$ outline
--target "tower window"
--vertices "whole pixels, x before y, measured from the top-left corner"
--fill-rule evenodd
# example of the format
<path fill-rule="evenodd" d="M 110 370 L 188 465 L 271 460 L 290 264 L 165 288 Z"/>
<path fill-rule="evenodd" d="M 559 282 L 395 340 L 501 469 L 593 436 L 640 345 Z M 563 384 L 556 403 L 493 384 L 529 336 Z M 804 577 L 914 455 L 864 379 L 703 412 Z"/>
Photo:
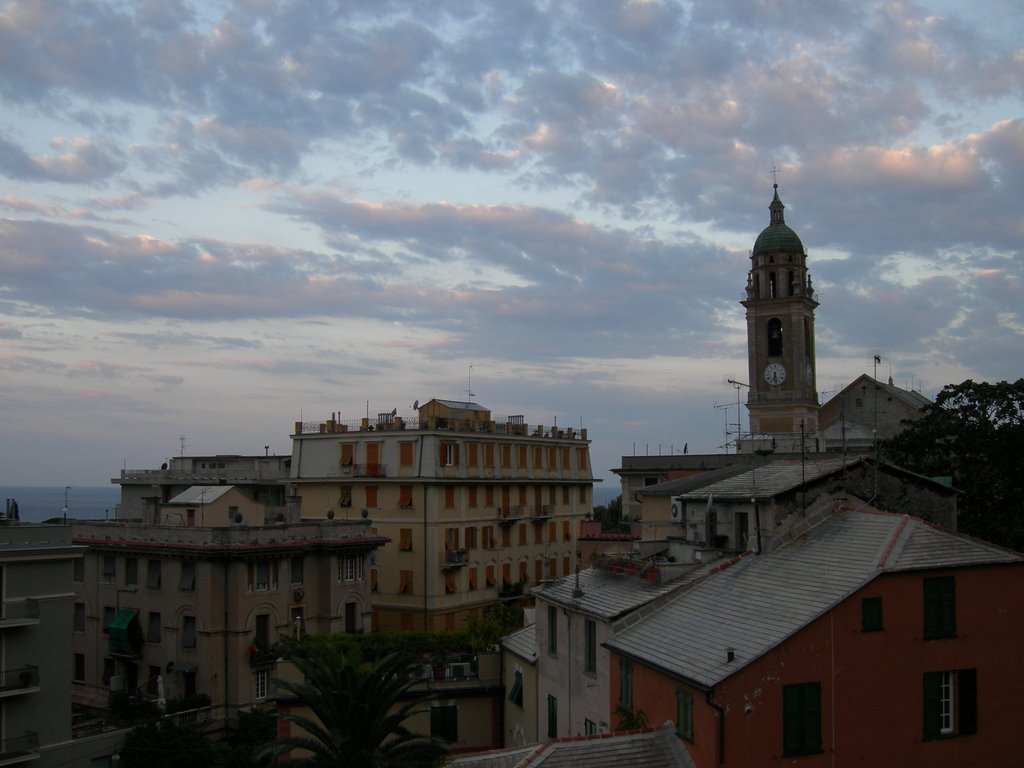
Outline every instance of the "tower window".
<path fill-rule="evenodd" d="M 767 328 L 768 356 L 781 356 L 783 353 L 783 341 L 782 322 L 777 318 L 773 318 L 768 321 Z"/>
<path fill-rule="evenodd" d="M 775 272 L 771 272 L 769 275 L 769 298 L 777 298 L 777 281 Z"/>

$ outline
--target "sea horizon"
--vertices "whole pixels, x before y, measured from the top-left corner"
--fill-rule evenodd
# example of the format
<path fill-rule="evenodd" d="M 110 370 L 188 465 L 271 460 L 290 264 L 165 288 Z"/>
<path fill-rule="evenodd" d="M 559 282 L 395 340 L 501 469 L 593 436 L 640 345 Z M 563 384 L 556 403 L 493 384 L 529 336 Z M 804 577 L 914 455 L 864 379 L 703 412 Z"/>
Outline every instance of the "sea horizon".
<path fill-rule="evenodd" d="M 0 496 L 4 501 L 0 514 L 7 510 L 7 500 L 17 501 L 19 520 L 26 522 L 37 522 L 64 517 L 81 520 L 114 519 L 120 498 L 120 487 L 112 484 L 108 486 L 29 486 L 6 485 L 0 486 Z"/>

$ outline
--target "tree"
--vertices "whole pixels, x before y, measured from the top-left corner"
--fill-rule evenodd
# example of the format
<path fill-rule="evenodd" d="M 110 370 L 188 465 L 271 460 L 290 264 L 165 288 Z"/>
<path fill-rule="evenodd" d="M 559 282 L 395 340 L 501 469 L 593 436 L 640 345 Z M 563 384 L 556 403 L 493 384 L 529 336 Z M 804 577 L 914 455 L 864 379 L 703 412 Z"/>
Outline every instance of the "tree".
<path fill-rule="evenodd" d="M 961 531 L 1019 551 L 1024 551 L 1024 382 L 1023 378 L 1011 383 L 965 382 L 944 387 L 933 404 L 927 407 L 922 418 L 908 423 L 906 430 L 882 444 L 883 455 L 892 462 L 928 476 L 950 476 L 954 486 L 965 493 L 959 501 L 958 527 Z"/>
<path fill-rule="evenodd" d="M 314 756 L 309 764 L 321 768 L 427 768 L 437 765 L 445 753 L 444 743 L 434 737 L 415 734 L 404 723 L 418 708 L 424 697 L 411 697 L 412 665 L 407 655 L 392 654 L 367 662 L 357 647 L 337 645 L 319 645 L 293 652 L 288 658 L 305 678 L 304 682 L 276 681 L 278 687 L 296 696 L 310 711 L 310 716 L 292 713 L 279 715 L 305 731 L 307 735 L 294 735 L 280 740 L 270 750 L 276 755 L 296 748 L 308 750 Z"/>
<path fill-rule="evenodd" d="M 194 766 L 221 766 L 224 749 L 194 727 L 180 726 L 169 720 L 151 722 L 140 726 L 129 733 L 120 754 L 120 765 L 124 768 L 190 768 Z"/>
<path fill-rule="evenodd" d="M 602 523 L 602 530 L 617 530 L 621 524 L 622 508 L 622 497 L 621 494 L 609 501 L 607 505 L 599 505 L 594 508 L 594 519 Z"/>

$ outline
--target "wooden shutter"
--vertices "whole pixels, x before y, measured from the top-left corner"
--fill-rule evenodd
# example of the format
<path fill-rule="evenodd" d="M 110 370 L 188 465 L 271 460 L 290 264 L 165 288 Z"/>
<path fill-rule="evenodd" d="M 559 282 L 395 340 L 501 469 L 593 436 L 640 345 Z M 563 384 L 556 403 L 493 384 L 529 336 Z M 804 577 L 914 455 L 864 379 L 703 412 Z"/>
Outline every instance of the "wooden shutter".
<path fill-rule="evenodd" d="M 957 713 L 959 720 L 957 732 L 962 735 L 971 734 L 977 732 L 977 674 L 975 669 L 964 669 L 958 671 L 957 676 L 958 699 L 957 704 Z"/>

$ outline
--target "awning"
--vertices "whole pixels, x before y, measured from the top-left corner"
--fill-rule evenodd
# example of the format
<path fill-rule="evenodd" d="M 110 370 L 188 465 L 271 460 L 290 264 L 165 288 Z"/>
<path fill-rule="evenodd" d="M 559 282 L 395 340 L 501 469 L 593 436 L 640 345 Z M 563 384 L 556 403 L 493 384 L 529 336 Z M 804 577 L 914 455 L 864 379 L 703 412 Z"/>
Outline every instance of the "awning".
<path fill-rule="evenodd" d="M 138 621 L 138 610 L 133 608 L 122 608 L 107 627 L 110 640 L 110 651 L 115 654 L 130 655 L 136 655 L 141 645 L 141 628 Z"/>

